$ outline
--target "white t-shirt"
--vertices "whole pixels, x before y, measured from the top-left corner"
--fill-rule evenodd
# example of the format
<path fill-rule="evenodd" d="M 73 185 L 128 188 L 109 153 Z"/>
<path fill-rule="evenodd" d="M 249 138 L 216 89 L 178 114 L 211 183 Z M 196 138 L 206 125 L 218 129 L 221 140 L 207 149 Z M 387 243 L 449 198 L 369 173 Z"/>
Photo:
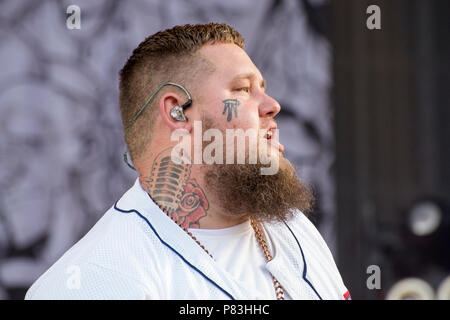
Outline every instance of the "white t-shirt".
<path fill-rule="evenodd" d="M 275 291 L 272 278 L 270 273 L 266 268 L 266 262 L 262 251 L 257 240 L 249 219 L 245 222 L 231 227 L 219 229 L 188 229 L 208 251 L 213 257 L 216 262 L 225 269 L 228 273 L 245 287 L 249 289 L 253 292 L 260 292 L 260 296 L 256 299 L 276 299 Z M 289 298 L 285 292 L 285 300 Z M 270 241 L 270 239 L 265 240 Z"/>

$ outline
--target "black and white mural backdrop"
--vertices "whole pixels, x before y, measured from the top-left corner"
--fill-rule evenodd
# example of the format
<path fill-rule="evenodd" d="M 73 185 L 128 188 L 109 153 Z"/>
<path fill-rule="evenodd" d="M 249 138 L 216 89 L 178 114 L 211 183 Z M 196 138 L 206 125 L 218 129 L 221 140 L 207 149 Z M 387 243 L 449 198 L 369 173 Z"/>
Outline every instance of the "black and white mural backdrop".
<path fill-rule="evenodd" d="M 328 5 L 324 0 L 230 0 L 226 1 L 186 0 L 136 0 L 130 1 L 108 0 L 41 1 L 9 0 L 0 3 L 0 299 L 22 299 L 27 287 L 83 235 L 134 181 L 136 176 L 122 161 L 124 146 L 118 103 L 118 72 L 134 48 L 148 35 L 171 26 L 189 23 L 225 22 L 235 27 L 245 38 L 247 51 L 268 82 L 268 93 L 279 101 L 283 109 L 278 117 L 281 141 L 286 147 L 286 156 L 295 163 L 302 178 L 313 186 L 318 198 L 315 221 L 333 251 L 335 235 L 333 220 L 335 213 L 334 186 L 331 169 L 334 158 L 332 116 L 329 101 L 329 91 L 331 83 L 331 49 L 316 15 Z M 80 29 L 67 28 L 67 9 L 71 4 L 80 7 Z"/>

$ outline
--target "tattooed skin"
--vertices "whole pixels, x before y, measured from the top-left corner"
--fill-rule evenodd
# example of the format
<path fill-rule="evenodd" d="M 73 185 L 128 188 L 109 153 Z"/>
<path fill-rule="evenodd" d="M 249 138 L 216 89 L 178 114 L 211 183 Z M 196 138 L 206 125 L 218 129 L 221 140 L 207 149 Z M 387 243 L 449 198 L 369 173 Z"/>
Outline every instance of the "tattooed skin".
<path fill-rule="evenodd" d="M 171 159 L 171 153 L 172 147 L 161 152 L 156 158 L 153 164 L 150 176 L 146 177 L 140 176 L 141 186 L 158 205 L 164 211 L 186 228 L 200 228 L 199 222 L 201 218 L 205 217 L 209 208 L 209 203 L 204 192 L 195 179 L 190 178 L 190 165 L 185 164 L 181 165 L 175 164 Z"/>
<path fill-rule="evenodd" d="M 222 101 L 224 104 L 224 108 L 222 114 L 223 115 L 228 111 L 227 117 L 227 121 L 230 122 L 232 119 L 233 110 L 236 118 L 238 116 L 237 109 L 237 108 L 240 104 L 240 102 L 236 99 L 227 99 Z"/>

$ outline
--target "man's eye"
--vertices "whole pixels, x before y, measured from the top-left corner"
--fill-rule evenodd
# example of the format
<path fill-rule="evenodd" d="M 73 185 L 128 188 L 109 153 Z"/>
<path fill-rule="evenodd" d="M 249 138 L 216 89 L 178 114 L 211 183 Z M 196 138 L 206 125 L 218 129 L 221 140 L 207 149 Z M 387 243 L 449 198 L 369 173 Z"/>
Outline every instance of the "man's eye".
<path fill-rule="evenodd" d="M 243 88 L 238 88 L 237 91 L 242 91 L 248 93 L 250 92 L 250 88 L 248 87 L 241 87 Z"/>

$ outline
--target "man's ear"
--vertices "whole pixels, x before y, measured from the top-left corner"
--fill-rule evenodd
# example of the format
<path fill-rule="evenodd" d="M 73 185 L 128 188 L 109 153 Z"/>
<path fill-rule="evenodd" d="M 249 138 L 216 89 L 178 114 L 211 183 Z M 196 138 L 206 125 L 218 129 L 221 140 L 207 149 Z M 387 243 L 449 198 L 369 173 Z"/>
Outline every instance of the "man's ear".
<path fill-rule="evenodd" d="M 175 119 L 171 116 L 171 112 L 174 107 L 183 105 L 183 101 L 176 93 L 168 92 L 161 97 L 159 101 L 159 110 L 161 117 L 163 121 L 171 130 L 184 129 L 191 133 L 192 127 L 186 116 L 186 121 L 180 121 Z"/>

